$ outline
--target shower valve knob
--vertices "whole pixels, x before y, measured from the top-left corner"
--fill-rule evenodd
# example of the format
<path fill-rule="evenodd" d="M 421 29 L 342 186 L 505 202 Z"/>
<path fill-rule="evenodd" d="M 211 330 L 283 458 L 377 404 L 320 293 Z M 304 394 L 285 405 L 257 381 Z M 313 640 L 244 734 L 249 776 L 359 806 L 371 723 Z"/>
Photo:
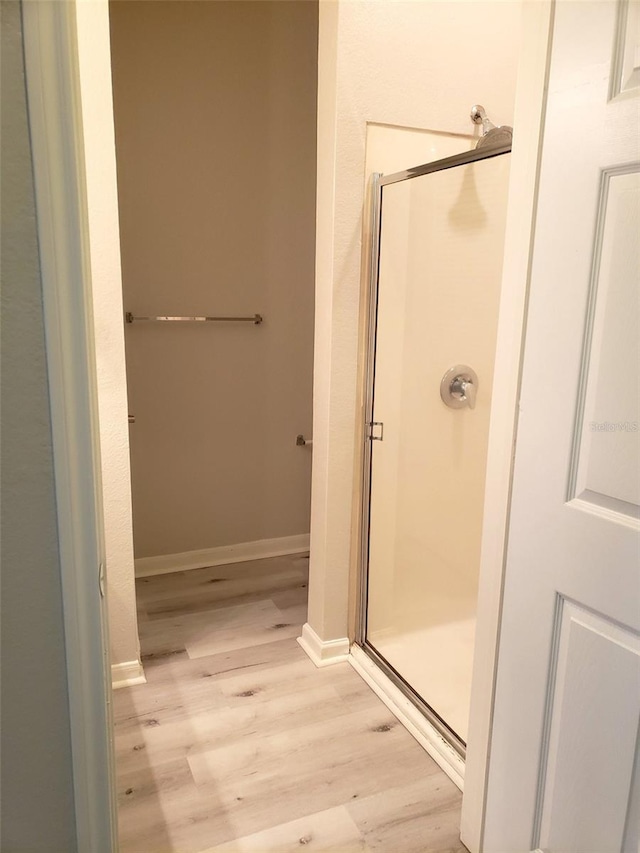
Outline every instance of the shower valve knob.
<path fill-rule="evenodd" d="M 456 365 L 445 372 L 440 385 L 441 398 L 446 405 L 452 408 L 462 408 L 467 407 L 474 410 L 478 386 L 478 377 L 473 369 L 465 365 Z"/>
<path fill-rule="evenodd" d="M 474 383 L 471 379 L 467 379 L 463 377 L 458 377 L 453 381 L 451 393 L 454 397 L 458 398 L 462 401 L 466 401 L 469 408 L 474 410 L 475 406 L 476 392 L 476 387 Z"/>

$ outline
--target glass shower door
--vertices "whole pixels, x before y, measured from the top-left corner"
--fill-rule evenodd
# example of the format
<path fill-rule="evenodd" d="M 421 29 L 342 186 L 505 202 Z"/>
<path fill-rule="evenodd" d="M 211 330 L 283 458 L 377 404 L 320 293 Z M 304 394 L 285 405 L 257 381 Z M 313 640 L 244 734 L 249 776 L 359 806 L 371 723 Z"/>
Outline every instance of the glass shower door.
<path fill-rule="evenodd" d="M 369 465 L 367 592 L 364 646 L 380 659 L 406 688 L 427 705 L 433 720 L 442 722 L 460 747 L 466 743 L 473 655 L 487 446 L 506 215 L 509 159 L 505 153 L 443 170 L 382 183 L 376 308 L 371 345 L 373 364 L 370 406 L 371 427 Z M 449 368 L 464 366 L 476 374 L 473 385 L 450 385 L 461 370 L 450 372 L 442 393 L 452 391 L 454 408 L 444 403 L 440 385 Z"/>

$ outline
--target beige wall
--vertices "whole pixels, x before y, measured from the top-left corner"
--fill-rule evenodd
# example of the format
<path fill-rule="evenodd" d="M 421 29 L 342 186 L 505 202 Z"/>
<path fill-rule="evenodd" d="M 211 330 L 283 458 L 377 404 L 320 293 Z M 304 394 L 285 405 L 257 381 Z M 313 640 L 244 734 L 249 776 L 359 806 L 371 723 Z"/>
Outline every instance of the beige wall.
<path fill-rule="evenodd" d="M 110 4 L 113 78 L 125 310 L 138 314 L 264 314 L 264 325 L 195 326 L 137 325 L 126 327 L 129 408 L 136 418 L 131 435 L 135 548 L 137 557 L 176 553 L 309 532 L 311 452 L 295 446 L 296 433 L 311 434 L 311 387 L 313 323 L 317 6 L 314 2 L 167 2 L 116 0 Z"/>
<path fill-rule="evenodd" d="M 321 2 L 320 9 L 319 61 L 317 255 L 314 411 L 314 471 L 312 489 L 311 559 L 309 623 L 323 641 L 347 636 L 354 476 L 358 407 L 357 365 L 358 361 L 366 124 L 372 122 L 468 134 L 470 105 L 483 102 L 496 123 L 512 123 L 520 33 L 521 3 L 474 0 L 467 2 L 365 2 Z"/>

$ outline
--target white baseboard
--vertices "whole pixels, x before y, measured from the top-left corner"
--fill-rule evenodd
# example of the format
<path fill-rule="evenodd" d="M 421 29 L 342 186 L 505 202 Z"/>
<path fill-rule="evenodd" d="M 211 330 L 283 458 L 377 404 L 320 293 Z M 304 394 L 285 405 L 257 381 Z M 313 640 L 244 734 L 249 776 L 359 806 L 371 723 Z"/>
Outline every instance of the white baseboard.
<path fill-rule="evenodd" d="M 463 791 L 465 762 L 447 742 L 402 692 L 376 665 L 359 646 L 353 644 L 348 660 L 352 666 L 390 710 L 414 737 L 459 789 Z"/>
<path fill-rule="evenodd" d="M 142 665 L 138 659 L 117 664 L 111 665 L 112 689 L 117 689 L 146 683 L 146 679 Z"/>
<path fill-rule="evenodd" d="M 302 635 L 296 639 L 300 645 L 312 661 L 318 667 L 322 667 L 338 663 L 347 661 L 349 657 L 349 639 L 345 637 L 339 639 L 327 641 L 322 640 L 308 623 L 304 623 L 302 630 Z"/>
<path fill-rule="evenodd" d="M 291 536 L 236 544 L 173 554 L 141 558 L 135 559 L 135 577 L 141 577 L 248 561 L 305 552 L 309 550 L 310 534 L 299 534 Z"/>

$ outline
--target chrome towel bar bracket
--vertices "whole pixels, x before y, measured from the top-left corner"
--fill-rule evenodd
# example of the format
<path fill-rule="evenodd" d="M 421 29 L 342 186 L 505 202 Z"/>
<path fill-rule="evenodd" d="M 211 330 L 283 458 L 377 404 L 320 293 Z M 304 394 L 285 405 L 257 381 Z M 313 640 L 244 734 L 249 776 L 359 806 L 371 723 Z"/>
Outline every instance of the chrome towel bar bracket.
<path fill-rule="evenodd" d="M 135 316 L 130 312 L 126 312 L 125 317 L 126 324 L 131 324 L 135 322 L 250 322 L 259 326 L 263 321 L 263 316 L 257 313 L 251 316 Z"/>

